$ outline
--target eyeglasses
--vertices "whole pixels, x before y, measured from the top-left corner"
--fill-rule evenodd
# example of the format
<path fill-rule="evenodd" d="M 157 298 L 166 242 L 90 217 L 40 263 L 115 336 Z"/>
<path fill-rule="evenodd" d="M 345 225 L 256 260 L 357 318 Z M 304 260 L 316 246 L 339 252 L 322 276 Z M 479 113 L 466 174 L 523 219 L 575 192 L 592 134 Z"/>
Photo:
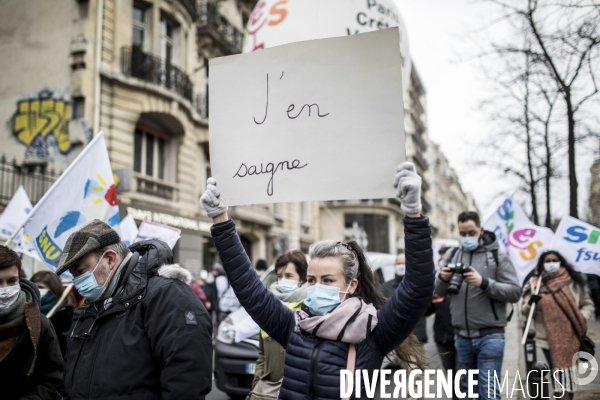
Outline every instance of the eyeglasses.
<path fill-rule="evenodd" d="M 95 318 L 87 332 L 81 334 L 75 335 L 75 331 L 80 319 L 83 316 L 79 316 L 77 319 L 72 331 L 71 330 L 70 338 L 77 339 L 83 339 L 91 337 L 91 332 L 94 326 L 96 321 L 98 318 L 98 316 Z"/>

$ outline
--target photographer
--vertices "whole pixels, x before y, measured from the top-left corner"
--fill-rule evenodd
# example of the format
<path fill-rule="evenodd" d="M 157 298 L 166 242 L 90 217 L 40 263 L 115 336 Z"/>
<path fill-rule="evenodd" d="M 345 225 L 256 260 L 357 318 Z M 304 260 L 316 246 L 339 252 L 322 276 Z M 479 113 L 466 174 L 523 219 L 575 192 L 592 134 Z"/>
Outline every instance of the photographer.
<path fill-rule="evenodd" d="M 453 326 L 455 330 L 455 345 L 459 360 L 464 369 L 479 369 L 478 381 L 480 397 L 488 400 L 488 370 L 494 385 L 494 370 L 500 378 L 505 344 L 504 328 L 507 323 L 506 303 L 513 303 L 519 301 L 521 290 L 513 265 L 505 254 L 499 251 L 498 241 L 494 233 L 484 230 L 480 223 L 479 215 L 474 212 L 463 212 L 458 217 L 458 226 L 460 237 L 460 247 L 448 251 L 443 259 L 441 272 L 436 279 L 436 294 L 449 298 Z M 496 385 L 496 398 L 500 400 L 500 388 Z M 492 387 L 489 394 L 495 393 Z"/>

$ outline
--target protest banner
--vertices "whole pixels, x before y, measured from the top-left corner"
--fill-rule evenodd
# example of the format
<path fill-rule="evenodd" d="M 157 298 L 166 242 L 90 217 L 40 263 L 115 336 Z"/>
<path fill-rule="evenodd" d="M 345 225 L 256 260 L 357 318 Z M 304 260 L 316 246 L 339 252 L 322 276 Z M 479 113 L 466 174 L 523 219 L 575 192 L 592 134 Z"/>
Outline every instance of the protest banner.
<path fill-rule="evenodd" d="M 54 271 L 62 253 L 65 244 L 69 236 L 83 225 L 94 219 L 101 219 L 117 229 L 120 221 L 116 190 L 103 134 L 101 131 L 82 151 L 36 205 L 29 215 L 24 225 L 25 230 L 32 240 L 44 264 Z"/>
<path fill-rule="evenodd" d="M 23 187 L 19 187 L 0 216 L 0 237 L 6 239 L 13 237 L 12 241 L 16 246 L 12 249 L 18 253 L 32 257 L 40 262 L 41 260 L 34 246 L 29 237 L 22 228 L 23 224 L 26 220 L 33 207 L 29 198 Z"/>
<path fill-rule="evenodd" d="M 600 228 L 591 225 L 570 216 L 563 217 L 557 229 L 551 248 L 557 251 L 579 272 L 590 274 L 600 275 Z"/>
<path fill-rule="evenodd" d="M 134 241 L 138 234 L 138 227 L 132 214 L 128 214 L 126 217 L 121 220 L 120 227 L 120 232 L 121 240 L 128 246 L 134 243 Z"/>
<path fill-rule="evenodd" d="M 375 32 L 345 37 L 294 43 L 250 53 L 212 59 L 210 63 L 211 76 L 210 95 L 210 144 L 211 168 L 222 195 L 221 199 L 228 205 L 258 204 L 295 201 L 390 198 L 395 196 L 392 179 L 398 165 L 405 161 L 405 140 L 398 27 Z"/>
<path fill-rule="evenodd" d="M 168 244 L 172 250 L 180 237 L 181 230 L 173 227 L 144 220 L 141 224 L 134 242 L 135 243 L 145 240 L 156 239 L 160 240 Z"/>
<path fill-rule="evenodd" d="M 540 254 L 550 248 L 554 234 L 551 229 L 537 226 L 531 222 L 519 204 L 513 198 L 508 198 L 503 203 L 491 217 L 487 219 L 483 225 L 486 230 L 493 232 L 496 236 L 501 246 L 510 259 L 514 266 L 520 283 L 523 284 L 526 277 L 533 269 L 536 265 Z"/>
<path fill-rule="evenodd" d="M 396 5 L 393 0 L 306 0 L 289 2 L 278 0 L 260 0 L 254 8 L 246 27 L 243 51 L 244 53 L 295 42 L 359 34 L 398 26 L 400 30 L 400 47 L 402 59 L 402 81 L 405 94 L 409 85 L 412 63 L 410 58 L 408 36 L 406 26 Z"/>

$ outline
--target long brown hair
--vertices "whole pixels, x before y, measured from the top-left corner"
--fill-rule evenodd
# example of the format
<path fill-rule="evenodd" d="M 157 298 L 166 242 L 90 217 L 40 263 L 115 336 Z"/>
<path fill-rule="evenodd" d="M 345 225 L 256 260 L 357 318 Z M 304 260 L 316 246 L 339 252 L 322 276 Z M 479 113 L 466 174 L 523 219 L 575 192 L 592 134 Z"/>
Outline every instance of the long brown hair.
<path fill-rule="evenodd" d="M 65 289 L 62 285 L 59 277 L 54 273 L 50 271 L 39 271 L 32 276 L 30 280 L 34 283 L 38 282 L 46 285 L 49 291 L 53 293 L 57 300 L 62 296 Z M 74 300 L 71 295 L 68 295 L 65 300 L 65 306 L 74 306 Z"/>

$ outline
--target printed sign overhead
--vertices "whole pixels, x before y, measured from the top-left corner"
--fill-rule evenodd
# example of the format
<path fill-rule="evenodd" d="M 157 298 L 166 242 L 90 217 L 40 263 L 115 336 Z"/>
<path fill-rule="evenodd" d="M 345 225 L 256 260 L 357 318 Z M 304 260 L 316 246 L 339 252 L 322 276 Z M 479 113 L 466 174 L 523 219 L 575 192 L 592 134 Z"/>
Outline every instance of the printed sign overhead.
<path fill-rule="evenodd" d="M 555 238 L 552 244 L 552 249 L 556 250 L 579 271 L 584 273 L 600 275 L 600 229 L 575 218 L 567 216 L 562 219 L 557 229 Z"/>
<path fill-rule="evenodd" d="M 409 84 L 411 69 L 408 38 L 406 26 L 393 0 L 303 0 L 299 1 L 283 0 L 260 0 L 256 5 L 247 23 L 243 51 L 249 52 L 295 42 L 359 34 L 394 27 L 399 27 L 400 33 L 400 46 L 402 61 L 402 81 L 405 91 Z"/>
<path fill-rule="evenodd" d="M 144 240 L 157 239 L 167 243 L 172 250 L 180 238 L 181 231 L 182 230 L 165 225 L 148 221 L 142 221 L 137 236 L 133 242 L 136 243 Z"/>
<path fill-rule="evenodd" d="M 210 95 L 210 147 L 212 172 L 226 204 L 234 205 L 297 201 L 388 198 L 394 197 L 393 176 L 397 166 L 405 160 L 405 142 L 400 51 L 398 27 L 375 32 L 345 37 L 294 43 L 251 53 L 214 59 L 210 61 L 211 76 Z"/>

